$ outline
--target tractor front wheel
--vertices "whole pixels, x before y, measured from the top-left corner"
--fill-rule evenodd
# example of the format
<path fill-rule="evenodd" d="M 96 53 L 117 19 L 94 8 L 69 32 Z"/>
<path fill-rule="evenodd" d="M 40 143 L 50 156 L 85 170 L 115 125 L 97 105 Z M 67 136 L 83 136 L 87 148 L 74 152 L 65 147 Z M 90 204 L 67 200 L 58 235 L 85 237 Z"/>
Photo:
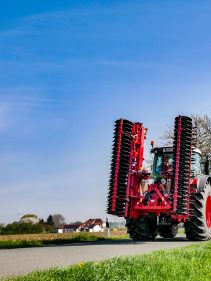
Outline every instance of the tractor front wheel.
<path fill-rule="evenodd" d="M 190 219 L 186 224 L 185 222 L 185 230 L 187 239 L 192 240 L 196 240 L 200 241 L 207 240 L 211 239 L 211 186 L 209 182 L 207 182 L 205 186 L 203 191 L 197 193 L 192 196 L 190 206 L 192 210 L 192 215 Z"/>

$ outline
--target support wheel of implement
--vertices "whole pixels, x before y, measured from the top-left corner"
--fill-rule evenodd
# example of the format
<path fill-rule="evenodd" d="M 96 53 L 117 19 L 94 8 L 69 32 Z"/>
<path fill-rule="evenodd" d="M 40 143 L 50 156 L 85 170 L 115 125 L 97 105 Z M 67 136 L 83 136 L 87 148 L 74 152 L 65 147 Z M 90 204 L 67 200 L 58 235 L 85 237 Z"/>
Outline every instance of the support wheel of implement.
<path fill-rule="evenodd" d="M 189 221 L 185 224 L 185 230 L 187 239 L 192 240 L 198 240 L 200 241 L 207 240 L 211 239 L 211 187 L 210 182 L 207 182 L 204 188 L 204 190 L 193 195 L 191 199 L 190 207 L 192 210 L 192 216 Z"/>
<path fill-rule="evenodd" d="M 164 238 L 173 238 L 177 236 L 178 232 L 178 224 L 171 224 L 169 225 L 160 225 L 158 228 L 159 235 Z"/>
<path fill-rule="evenodd" d="M 126 222 L 127 231 L 132 239 L 136 241 L 150 240 L 154 240 L 158 233 L 157 230 L 157 220 L 156 216 L 155 216 L 151 214 L 147 215 L 138 219 L 127 219 Z"/>

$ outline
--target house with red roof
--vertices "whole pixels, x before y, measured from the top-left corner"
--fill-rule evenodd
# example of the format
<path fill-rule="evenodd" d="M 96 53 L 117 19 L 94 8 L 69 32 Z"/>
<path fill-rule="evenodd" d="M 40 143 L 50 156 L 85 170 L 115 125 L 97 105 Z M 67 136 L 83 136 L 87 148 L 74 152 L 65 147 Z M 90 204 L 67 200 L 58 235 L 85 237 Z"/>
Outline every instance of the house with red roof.
<path fill-rule="evenodd" d="M 90 219 L 85 222 L 82 224 L 81 225 L 81 231 L 88 232 L 100 232 L 104 230 L 104 224 L 102 220 L 103 219 L 97 218 L 95 219 Z"/>
<path fill-rule="evenodd" d="M 72 232 L 80 232 L 81 228 L 81 225 L 79 224 L 68 224 L 70 225 L 67 224 L 65 225 L 64 225 L 63 229 L 63 233 Z"/>

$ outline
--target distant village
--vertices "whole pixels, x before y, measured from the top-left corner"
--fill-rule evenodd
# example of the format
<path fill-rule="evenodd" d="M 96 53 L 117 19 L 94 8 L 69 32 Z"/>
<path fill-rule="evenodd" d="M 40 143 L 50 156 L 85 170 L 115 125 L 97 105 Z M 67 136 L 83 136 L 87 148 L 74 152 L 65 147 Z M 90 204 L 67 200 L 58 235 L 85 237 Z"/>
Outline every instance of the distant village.
<path fill-rule="evenodd" d="M 100 218 L 96 218 L 94 219 L 89 219 L 86 221 L 82 223 L 65 224 L 63 227 L 58 229 L 58 233 L 77 232 L 104 232 L 106 228 L 106 222 L 102 222 L 104 221 Z M 122 222 L 109 222 L 109 228 L 112 229 L 112 230 L 125 228 L 125 221 L 120 221 Z"/>
<path fill-rule="evenodd" d="M 107 222 L 107 223 L 100 218 L 90 218 L 84 222 L 78 221 L 67 224 L 63 215 L 57 214 L 49 215 L 46 221 L 42 219 L 38 218 L 38 216 L 34 214 L 26 214 L 17 221 L 13 222 L 6 225 L 0 222 L 0 235 L 9 234 L 14 234 L 41 233 L 46 232 L 63 233 L 76 232 L 74 233 L 83 232 L 89 233 L 104 232 L 106 229 L 106 227 L 112 230 L 125 228 L 125 221 L 117 222 Z"/>
<path fill-rule="evenodd" d="M 99 218 L 95 218 L 97 219 L 89 219 L 83 223 L 65 224 L 62 228 L 58 229 L 59 234 L 60 233 L 75 232 L 100 232 L 104 231 L 106 227 L 106 223 L 101 219 Z"/>

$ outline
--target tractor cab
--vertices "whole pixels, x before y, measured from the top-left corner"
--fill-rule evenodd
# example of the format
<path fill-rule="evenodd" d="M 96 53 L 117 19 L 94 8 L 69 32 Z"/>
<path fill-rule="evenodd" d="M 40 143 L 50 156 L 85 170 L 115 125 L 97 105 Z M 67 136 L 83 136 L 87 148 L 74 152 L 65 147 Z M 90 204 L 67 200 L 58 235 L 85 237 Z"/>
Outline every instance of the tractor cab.
<path fill-rule="evenodd" d="M 154 154 L 154 159 L 152 167 L 152 178 L 154 179 L 171 178 L 173 166 L 173 147 L 161 147 L 159 148 L 153 148 L 151 152 Z M 191 174 L 194 177 L 198 175 L 202 174 L 201 159 L 201 153 L 199 149 L 195 148 L 194 147 L 192 154 Z"/>

